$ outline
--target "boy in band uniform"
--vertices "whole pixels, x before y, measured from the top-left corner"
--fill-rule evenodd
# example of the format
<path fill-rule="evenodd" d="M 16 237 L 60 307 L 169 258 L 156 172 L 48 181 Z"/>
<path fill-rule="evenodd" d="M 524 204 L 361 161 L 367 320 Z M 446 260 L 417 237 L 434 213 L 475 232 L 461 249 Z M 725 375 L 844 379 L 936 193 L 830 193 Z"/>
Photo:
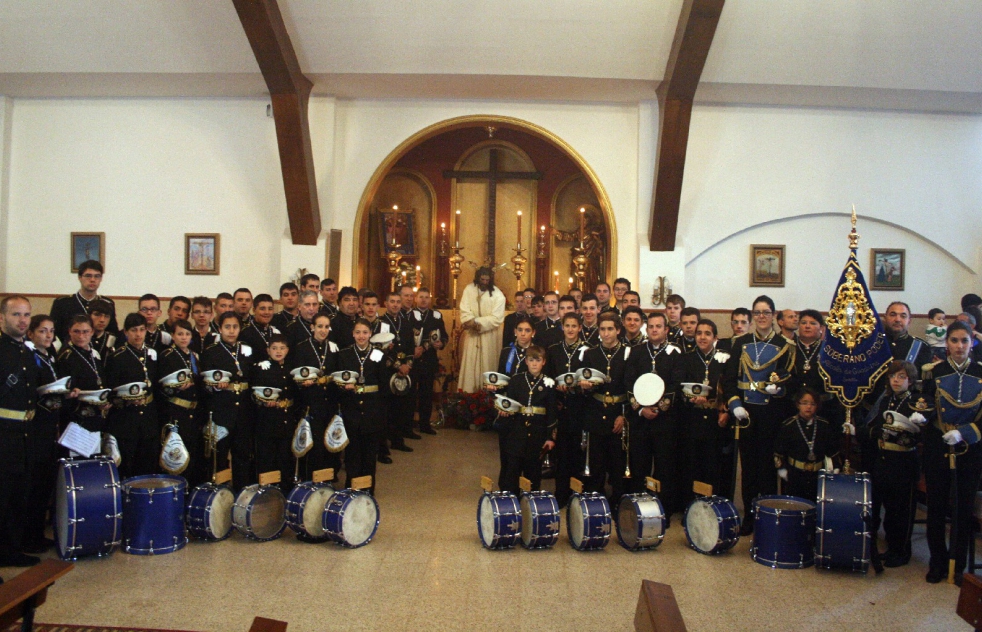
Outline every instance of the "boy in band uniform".
<path fill-rule="evenodd" d="M 442 315 L 439 311 L 430 309 L 432 297 L 428 288 L 420 287 L 416 294 L 416 308 L 411 313 L 411 323 L 413 328 L 414 346 L 414 360 L 412 376 L 417 394 L 417 409 L 419 417 L 419 432 L 426 434 L 436 434 L 431 425 L 430 418 L 432 414 L 434 381 L 439 367 L 438 353 L 446 344 L 449 339 Z"/>
<path fill-rule="evenodd" d="M 500 411 L 499 416 L 506 418 L 500 423 L 502 439 L 499 446 L 504 452 L 501 459 L 502 467 L 499 476 L 499 487 L 504 491 L 519 493 L 519 477 L 524 476 L 530 480 L 532 490 L 539 490 L 541 486 L 542 471 L 541 456 L 554 447 L 556 424 L 555 382 L 544 374 L 545 352 L 541 347 L 531 346 L 525 354 L 526 371 L 517 375 L 509 382 L 505 392 L 507 396 L 521 403 L 522 409 L 514 414 Z"/>
<path fill-rule="evenodd" d="M 583 427 L 580 415 L 583 397 L 577 385 L 569 386 L 562 382 L 557 382 L 556 387 L 557 424 L 556 443 L 553 453 L 553 462 L 556 469 L 555 482 L 556 497 L 560 507 L 567 505 L 570 494 L 569 479 L 573 476 L 579 476 L 584 464 L 584 454 L 581 448 Z M 563 339 L 548 348 L 546 374 L 555 380 L 562 375 L 575 372 L 579 367 L 578 359 L 581 352 L 588 349 L 580 339 L 580 324 L 579 317 L 573 310 L 563 315 L 562 320 Z"/>
<path fill-rule="evenodd" d="M 268 347 L 268 358 L 255 364 L 252 371 L 250 384 L 256 409 L 255 416 L 256 465 L 258 473 L 279 470 L 281 477 L 280 488 L 287 493 L 293 486 L 294 461 L 291 449 L 291 440 L 296 423 L 291 412 L 296 389 L 285 363 L 289 349 L 286 337 L 278 333 L 271 336 Z M 265 389 L 280 389 L 278 395 Z M 322 437 L 315 437 L 315 441 L 323 441 Z M 255 387 L 263 387 L 260 391 Z"/>

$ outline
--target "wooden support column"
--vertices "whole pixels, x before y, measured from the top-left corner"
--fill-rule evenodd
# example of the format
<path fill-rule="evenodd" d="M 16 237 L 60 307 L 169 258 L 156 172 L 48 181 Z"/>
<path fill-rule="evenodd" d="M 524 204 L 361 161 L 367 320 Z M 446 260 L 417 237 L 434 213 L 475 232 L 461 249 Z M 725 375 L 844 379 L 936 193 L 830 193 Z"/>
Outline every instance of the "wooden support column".
<path fill-rule="evenodd" d="M 725 0 L 684 0 L 664 79 L 657 90 L 659 106 L 659 138 L 649 236 L 650 251 L 671 251 L 675 249 L 677 226 L 689 129 L 693 100 L 715 32 Z"/>
<path fill-rule="evenodd" d="M 279 149 L 292 242 L 299 245 L 316 245 L 321 226 L 308 120 L 308 100 L 313 83 L 303 75 L 276 0 L 232 0 L 270 93 Z"/>

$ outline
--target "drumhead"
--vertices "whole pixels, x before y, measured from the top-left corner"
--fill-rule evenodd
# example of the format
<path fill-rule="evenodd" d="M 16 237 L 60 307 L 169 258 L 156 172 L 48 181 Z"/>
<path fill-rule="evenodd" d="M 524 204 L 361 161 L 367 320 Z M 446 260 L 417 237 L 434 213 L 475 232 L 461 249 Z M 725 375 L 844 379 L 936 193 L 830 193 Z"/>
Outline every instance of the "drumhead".
<path fill-rule="evenodd" d="M 585 499 L 578 497 L 574 497 L 570 499 L 568 507 L 569 536 L 571 541 L 575 546 L 579 547 L 582 543 L 584 539 L 584 511 Z"/>
<path fill-rule="evenodd" d="M 145 489 L 179 488 L 186 483 L 185 479 L 181 478 L 162 475 L 148 475 L 129 479 L 123 482 L 123 486 L 125 490 L 136 489 Z"/>
<path fill-rule="evenodd" d="M 369 494 L 362 493 L 351 495 L 344 508 L 344 515 L 342 521 L 342 536 L 347 543 L 353 546 L 358 546 L 366 543 L 374 533 L 379 517 L 377 505 Z"/>
<path fill-rule="evenodd" d="M 494 530 L 494 509 L 492 505 L 492 497 L 489 495 L 483 495 L 479 503 L 479 535 L 484 545 L 488 547 L 492 546 L 495 533 Z"/>
<path fill-rule="evenodd" d="M 710 552 L 715 548 L 720 538 L 720 522 L 712 505 L 701 499 L 695 499 L 689 507 L 684 518 L 684 528 L 693 546 L 700 552 Z"/>
<path fill-rule="evenodd" d="M 324 509 L 333 495 L 335 490 L 330 486 L 324 486 L 313 490 L 307 497 L 303 510 L 302 521 L 304 528 L 308 535 L 315 537 L 321 537 L 325 535 L 325 531 L 323 525 L 323 517 Z"/>
<path fill-rule="evenodd" d="M 232 528 L 232 509 L 235 502 L 234 496 L 228 488 L 224 487 L 219 487 L 214 493 L 210 500 L 210 504 L 206 509 L 208 517 L 208 525 L 212 536 L 221 540 L 228 535 Z"/>
<path fill-rule="evenodd" d="M 522 519 L 521 539 L 527 546 L 533 537 L 533 521 L 535 508 L 534 503 L 530 502 L 529 496 L 523 495 L 520 500 L 520 504 Z"/>
<path fill-rule="evenodd" d="M 804 499 L 791 497 L 785 498 L 761 498 L 755 501 L 756 505 L 761 508 L 784 512 L 805 512 L 815 509 L 816 505 Z"/>
<path fill-rule="evenodd" d="M 638 506 L 633 498 L 623 497 L 620 503 L 618 511 L 618 524 L 617 522 L 618 533 L 625 544 L 634 546 L 639 541 L 638 526 Z"/>
<path fill-rule="evenodd" d="M 272 538 L 282 531 L 285 523 L 285 499 L 282 493 L 276 488 L 266 488 L 259 494 L 257 489 L 249 503 L 251 509 L 248 519 L 248 526 L 257 538 L 264 539 Z"/>

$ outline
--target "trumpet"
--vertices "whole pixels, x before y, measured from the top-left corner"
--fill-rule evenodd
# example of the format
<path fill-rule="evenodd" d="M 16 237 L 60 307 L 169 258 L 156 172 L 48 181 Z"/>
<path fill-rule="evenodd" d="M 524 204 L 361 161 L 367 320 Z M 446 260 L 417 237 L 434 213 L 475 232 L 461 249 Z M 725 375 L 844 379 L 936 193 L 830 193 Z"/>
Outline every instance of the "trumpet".
<path fill-rule="evenodd" d="M 623 476 L 623 478 L 631 479 L 630 463 L 629 465 L 630 457 L 630 445 L 629 422 L 625 419 L 621 435 L 622 435 L 622 447 L 625 452 L 626 459 L 625 470 Z"/>
<path fill-rule="evenodd" d="M 585 431 L 582 433 L 585 437 L 585 447 L 586 455 L 585 466 L 583 472 L 585 477 L 590 477 L 589 454 L 590 437 L 589 432 Z"/>

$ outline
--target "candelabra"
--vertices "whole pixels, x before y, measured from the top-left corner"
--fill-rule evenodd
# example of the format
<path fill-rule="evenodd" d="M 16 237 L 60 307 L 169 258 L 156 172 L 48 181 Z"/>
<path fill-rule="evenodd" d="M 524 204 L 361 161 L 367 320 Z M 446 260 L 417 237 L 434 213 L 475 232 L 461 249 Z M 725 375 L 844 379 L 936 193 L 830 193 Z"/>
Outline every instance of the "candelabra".
<path fill-rule="evenodd" d="M 458 242 L 452 249 L 453 253 L 448 259 L 450 266 L 450 270 L 452 277 L 452 292 L 451 296 L 452 318 L 452 322 L 450 340 L 451 347 L 450 352 L 451 360 L 450 377 L 447 378 L 447 382 L 453 381 L 457 379 L 458 361 L 458 349 L 459 339 L 462 333 L 459 321 L 458 298 L 457 299 L 458 280 L 461 273 L 461 265 L 465 260 L 460 251 L 463 249 Z"/>
<path fill-rule="evenodd" d="M 578 286 L 581 291 L 585 291 L 585 284 L 586 268 L 588 261 L 581 241 L 580 247 L 574 247 L 572 250 L 574 256 L 572 260 L 576 268 L 574 273 L 577 279 Z"/>
<path fill-rule="evenodd" d="M 520 243 L 512 250 L 516 253 L 510 260 L 512 264 L 512 271 L 520 285 L 520 282 L 525 273 L 528 260 L 522 253 L 527 250 L 522 248 Z"/>
<path fill-rule="evenodd" d="M 386 257 L 388 264 L 388 269 L 390 276 L 390 281 L 391 291 L 395 291 L 396 286 L 402 271 L 399 264 L 403 256 L 397 251 L 402 246 L 399 244 L 393 243 Z"/>
<path fill-rule="evenodd" d="M 541 261 L 547 259 L 546 244 L 546 228 L 543 224 L 540 231 L 538 236 L 537 247 L 537 251 L 536 258 Z"/>

